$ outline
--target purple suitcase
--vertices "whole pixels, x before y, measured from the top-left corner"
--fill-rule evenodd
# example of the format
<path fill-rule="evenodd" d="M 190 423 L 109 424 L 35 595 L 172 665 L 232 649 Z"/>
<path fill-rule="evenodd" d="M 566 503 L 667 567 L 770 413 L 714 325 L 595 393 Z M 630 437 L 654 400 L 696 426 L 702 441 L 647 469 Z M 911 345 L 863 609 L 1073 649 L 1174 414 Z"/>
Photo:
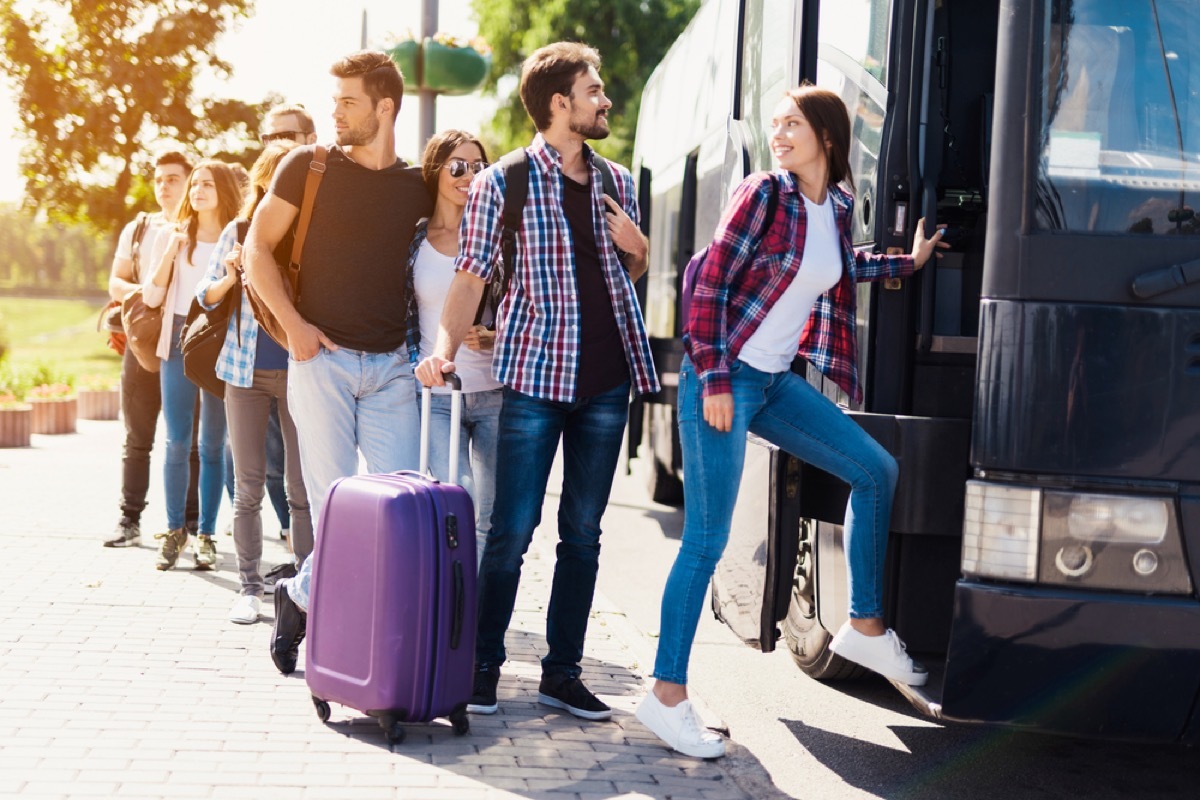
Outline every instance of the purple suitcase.
<path fill-rule="evenodd" d="M 473 505 L 465 489 L 427 477 L 429 391 L 424 392 L 421 437 L 421 471 L 346 477 L 332 484 L 320 517 L 313 564 L 311 601 L 307 623 L 306 678 L 319 718 L 328 721 L 330 700 L 376 717 L 392 743 L 404 740 L 404 722 L 425 722 L 447 716 L 459 736 L 470 729 L 465 707 L 473 690 L 476 562 Z M 461 393 L 455 390 L 452 405 L 450 474 L 457 476 L 458 419 L 461 412 Z"/>

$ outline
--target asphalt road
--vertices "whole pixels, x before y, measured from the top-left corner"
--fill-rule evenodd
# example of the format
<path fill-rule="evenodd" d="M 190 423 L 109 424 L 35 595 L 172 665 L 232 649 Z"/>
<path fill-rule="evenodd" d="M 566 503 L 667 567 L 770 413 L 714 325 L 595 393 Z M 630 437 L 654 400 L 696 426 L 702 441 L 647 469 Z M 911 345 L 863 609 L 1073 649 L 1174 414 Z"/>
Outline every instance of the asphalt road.
<path fill-rule="evenodd" d="M 888 684 L 880 679 L 825 685 L 808 678 L 795 667 L 785 648 L 766 655 L 745 646 L 705 610 L 691 660 L 690 687 L 709 711 L 709 722 L 723 721 L 736 744 L 727 758 L 746 789 L 756 798 L 959 798 L 1009 800 L 1024 798 L 1200 798 L 1200 749 L 1171 746 L 1088 741 L 941 722 L 921 716 Z M 676 552 L 682 528 L 682 511 L 650 503 L 644 488 L 643 464 L 633 461 L 634 475 L 619 474 L 604 525 L 599 588 L 648 637 L 646 674 L 651 670 L 662 588 Z"/>

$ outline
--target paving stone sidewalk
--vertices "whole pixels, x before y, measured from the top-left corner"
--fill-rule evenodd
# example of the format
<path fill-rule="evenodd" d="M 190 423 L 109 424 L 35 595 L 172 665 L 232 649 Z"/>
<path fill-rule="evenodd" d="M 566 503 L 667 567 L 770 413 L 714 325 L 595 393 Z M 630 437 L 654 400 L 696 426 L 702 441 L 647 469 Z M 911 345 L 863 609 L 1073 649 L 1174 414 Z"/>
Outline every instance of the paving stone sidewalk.
<path fill-rule="evenodd" d="M 536 704 L 540 656 L 544 651 L 544 616 L 552 567 L 552 536 L 544 524 L 528 557 L 508 643 L 510 655 L 499 689 L 501 712 L 492 717 L 473 716 L 471 734 L 457 738 L 447 723 L 410 727 L 406 741 L 391 747 L 376 722 L 335 704 L 329 725 L 317 720 L 300 668 L 291 678 L 278 675 L 266 652 L 272 612 L 268 597 L 260 623 L 241 627 L 225 620 L 239 587 L 231 537 L 218 536 L 219 570 L 193 572 L 189 552 L 170 573 L 154 570 L 155 532 L 164 528 L 159 458 L 152 464 L 152 492 L 141 547 L 116 551 L 99 545 L 116 520 L 122 426 L 117 422 L 80 421 L 78 435 L 35 436 L 32 449 L 0 450 L 0 541 L 0 797 L 414 798 L 457 800 L 504 798 L 684 798 L 735 800 L 748 797 L 721 762 L 703 762 L 670 754 L 631 714 L 646 690 L 649 644 L 610 601 L 598 595 L 589 631 L 585 679 L 616 712 L 609 723 L 587 723 Z M 264 559 L 271 565 L 286 558 L 282 542 L 268 534 Z M 276 530 L 268 509 L 263 530 Z"/>

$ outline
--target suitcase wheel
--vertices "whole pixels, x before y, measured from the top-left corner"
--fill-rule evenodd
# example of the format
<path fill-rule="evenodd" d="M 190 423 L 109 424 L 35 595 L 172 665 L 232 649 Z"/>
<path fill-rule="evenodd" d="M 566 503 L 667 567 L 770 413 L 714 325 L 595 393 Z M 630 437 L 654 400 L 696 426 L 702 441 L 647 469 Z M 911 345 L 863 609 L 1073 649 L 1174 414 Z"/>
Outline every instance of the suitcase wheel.
<path fill-rule="evenodd" d="M 331 709 L 329 703 L 317 697 L 313 696 L 312 699 L 318 717 L 321 722 L 328 722 L 331 715 Z"/>
<path fill-rule="evenodd" d="M 461 736 L 467 734 L 470 729 L 470 725 L 469 718 L 465 710 L 460 710 L 450 714 L 449 719 L 452 725 L 455 735 Z"/>
<path fill-rule="evenodd" d="M 390 714 L 384 714 L 379 716 L 379 722 L 384 732 L 386 739 L 392 744 L 399 744 L 403 742 L 406 736 L 406 729 L 398 717 Z"/>

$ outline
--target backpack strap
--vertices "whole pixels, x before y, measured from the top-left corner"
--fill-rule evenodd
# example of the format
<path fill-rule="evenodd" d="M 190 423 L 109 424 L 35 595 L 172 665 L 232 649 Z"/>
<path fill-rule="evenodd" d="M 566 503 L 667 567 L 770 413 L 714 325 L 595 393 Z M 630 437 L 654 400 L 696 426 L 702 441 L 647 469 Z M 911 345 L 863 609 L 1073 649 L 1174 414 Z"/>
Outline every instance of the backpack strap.
<path fill-rule="evenodd" d="M 317 144 L 315 148 L 313 158 L 310 163 L 306 178 L 301 208 L 298 220 L 290 258 L 290 267 L 294 270 L 298 270 L 308 229 L 312 214 L 315 197 L 326 168 L 327 148 L 323 145 Z"/>
<path fill-rule="evenodd" d="M 231 290 L 236 292 L 235 307 L 232 313 L 234 314 L 238 346 L 241 347 L 241 317 L 243 298 L 243 292 L 240 279 Z M 244 244 L 250 224 L 250 220 L 246 219 L 238 219 L 236 222 L 236 240 L 238 244 Z"/>
<path fill-rule="evenodd" d="M 523 210 L 528 197 L 529 161 L 524 148 L 519 148 L 506 154 L 497 162 L 500 173 L 504 176 L 505 184 L 502 217 L 502 274 L 498 293 L 485 288 L 476 313 L 474 324 L 480 324 L 489 300 L 494 298 L 495 306 L 494 310 L 498 311 L 499 303 L 507 294 L 512 275 L 516 267 L 517 237 L 522 225 Z"/>
<path fill-rule="evenodd" d="M 135 219 L 135 225 L 132 236 L 131 255 L 132 265 L 133 283 L 141 283 L 140 276 L 140 249 L 142 241 L 149 226 L 149 215 L 144 211 L 138 213 Z"/>
<path fill-rule="evenodd" d="M 610 163 L 603 157 L 597 154 L 593 158 L 594 164 L 600 172 L 601 176 L 603 193 L 614 201 L 620 207 L 621 201 L 617 190 L 615 178 Z M 622 266 L 628 273 L 628 268 L 625 263 L 625 253 L 616 247 L 618 259 Z"/>

